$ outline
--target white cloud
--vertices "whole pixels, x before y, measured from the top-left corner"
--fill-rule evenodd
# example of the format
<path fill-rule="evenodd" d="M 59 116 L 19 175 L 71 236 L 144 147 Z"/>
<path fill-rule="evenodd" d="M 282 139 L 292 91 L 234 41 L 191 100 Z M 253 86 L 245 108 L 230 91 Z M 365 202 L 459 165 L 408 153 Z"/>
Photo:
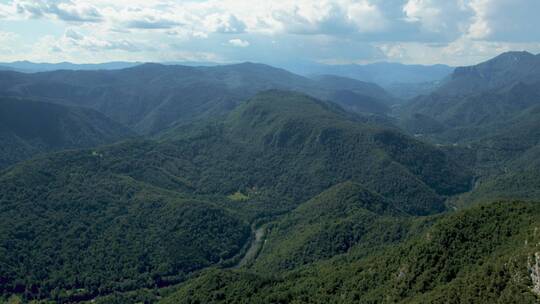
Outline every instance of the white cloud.
<path fill-rule="evenodd" d="M 17 33 L 0 31 L 0 42 L 4 43 L 8 43 L 12 41 L 18 37 Z"/>
<path fill-rule="evenodd" d="M 292 6 L 284 6 L 274 10 L 271 17 L 276 21 L 280 23 L 279 29 L 283 32 L 288 32 L 296 34 L 316 34 L 347 35 L 359 33 L 369 33 L 384 30 L 387 24 L 387 20 L 376 5 L 366 0 L 361 0 L 357 1 L 305 1 Z"/>
<path fill-rule="evenodd" d="M 229 39 L 229 44 L 233 46 L 238 47 L 244 48 L 250 46 L 250 43 L 247 41 L 240 39 L 231 39 L 230 41 Z"/>
<path fill-rule="evenodd" d="M 18 52 L 18 50 L 14 47 L 18 38 L 18 35 L 14 33 L 10 32 L 8 32 L 0 31 L 0 53 L 4 55 L 6 58 L 10 58 Z"/>
<path fill-rule="evenodd" d="M 536 30 L 540 27 L 540 19 L 538 15 L 540 11 L 540 1 L 534 0 L 470 0 L 469 6 L 475 14 L 472 22 L 468 30 L 468 37 L 479 40 L 524 42 L 531 41 L 540 41 L 540 31 Z"/>
<path fill-rule="evenodd" d="M 9 19 L 10 30 L 20 34 L 25 45 L 10 45 L 9 49 L 18 49 L 19 56 L 29 56 L 27 50 L 37 45 L 35 40 L 43 38 L 40 45 L 51 51 L 49 58 L 64 56 L 80 60 L 113 58 L 142 58 L 146 60 L 168 60 L 179 57 L 202 58 L 213 58 L 220 61 L 235 60 L 267 61 L 288 59 L 293 60 L 305 59 L 329 62 L 366 62 L 386 59 L 410 62 L 467 62 L 472 58 L 482 58 L 491 52 L 514 47 L 533 49 L 540 40 L 540 18 L 535 17 L 540 8 L 540 0 L 288 0 L 270 0 L 256 2 L 245 0 L 29 0 L 4 0 L 0 5 L 0 19 Z M 16 22 L 40 25 L 50 25 L 51 33 L 44 33 L 45 29 L 36 29 L 36 34 L 28 34 L 27 30 L 15 31 Z M 8 58 L 7 53 L 3 47 L 0 58 Z M 41 19 L 30 22 L 26 19 Z"/>
<path fill-rule="evenodd" d="M 379 31 L 384 30 L 388 22 L 378 7 L 366 1 L 360 1 L 360 2 L 349 4 L 347 11 L 347 17 L 352 23 L 356 25 L 356 29 L 360 32 L 375 32 Z"/>
<path fill-rule="evenodd" d="M 405 20 L 412 23 L 419 23 L 424 30 L 437 33 L 448 32 L 460 34 L 470 17 L 470 12 L 461 0 L 409 0 L 403 7 L 403 11 L 406 17 Z"/>
<path fill-rule="evenodd" d="M 222 14 L 216 13 L 208 16 L 204 19 L 204 23 L 206 28 L 211 30 L 213 32 L 233 34 L 237 34 L 245 32 L 246 28 L 246 25 L 234 15 L 228 14 Z"/>
<path fill-rule="evenodd" d="M 25 0 L 16 0 L 11 4 L 15 7 L 18 14 L 24 15 L 30 18 L 45 18 L 50 17 L 69 22 L 98 22 L 104 18 L 97 8 L 88 2 L 65 0 L 56 1 L 38 0 L 31 1 Z"/>
<path fill-rule="evenodd" d="M 430 44 L 414 42 L 404 42 L 381 44 L 377 45 L 385 54 L 389 61 L 395 61 L 407 63 L 422 64 L 428 64 L 443 63 L 454 66 L 472 65 L 487 60 L 507 51 L 516 50 L 528 50 L 534 53 L 540 53 L 540 43 L 526 43 L 504 42 L 484 41 L 474 40 L 464 37 L 447 44 Z"/>

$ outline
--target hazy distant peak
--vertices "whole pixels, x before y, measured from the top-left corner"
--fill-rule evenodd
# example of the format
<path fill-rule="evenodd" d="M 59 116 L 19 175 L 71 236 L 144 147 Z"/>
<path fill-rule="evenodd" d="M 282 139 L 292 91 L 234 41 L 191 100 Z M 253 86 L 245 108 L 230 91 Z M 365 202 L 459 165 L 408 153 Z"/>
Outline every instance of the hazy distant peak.
<path fill-rule="evenodd" d="M 497 56 L 490 60 L 490 61 L 503 60 L 518 60 L 526 58 L 531 58 L 535 57 L 535 55 L 527 51 L 510 51 L 501 54 Z"/>

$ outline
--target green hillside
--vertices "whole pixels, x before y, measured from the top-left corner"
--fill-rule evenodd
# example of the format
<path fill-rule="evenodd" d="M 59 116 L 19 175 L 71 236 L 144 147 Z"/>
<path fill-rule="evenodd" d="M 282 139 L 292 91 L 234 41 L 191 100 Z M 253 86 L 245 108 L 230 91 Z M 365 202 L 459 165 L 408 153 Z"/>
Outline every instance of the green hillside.
<path fill-rule="evenodd" d="M 452 75 L 445 80 L 438 89 L 428 95 L 419 97 L 411 101 L 398 110 L 405 126 L 412 132 L 435 136 L 439 140 L 452 142 L 468 140 L 476 140 L 494 133 L 499 129 L 508 127 L 519 116 L 533 107 L 537 106 L 540 99 L 540 93 L 537 86 L 540 81 L 540 57 L 526 52 L 507 52 L 485 62 L 472 66 L 456 68 Z M 421 115 L 437 122 L 441 126 L 434 129 L 419 122 L 414 115 Z"/>
<path fill-rule="evenodd" d="M 427 142 L 435 143 L 456 154 L 453 159 L 471 168 L 474 173 L 474 186 L 472 192 L 455 199 L 455 205 L 462 207 L 472 203 L 486 202 L 498 199 L 509 199 L 536 200 L 540 199 L 536 190 L 540 180 L 537 173 L 539 136 L 538 132 L 540 95 L 539 87 L 540 79 L 540 57 L 526 52 L 509 52 L 477 65 L 459 68 L 432 94 L 417 98 L 397 111 L 400 113 L 400 125 L 410 133 Z"/>
<path fill-rule="evenodd" d="M 123 70 L 97 71 L 60 71 L 31 74 L 0 71 L 0 93 L 40 98 L 36 101 L 14 98 L 0 98 L 0 295 L 0 302 L 117 303 L 538 303 L 540 295 L 534 293 L 539 261 L 540 186 L 539 95 L 534 54 L 510 53 L 477 66 L 458 69 L 434 92 L 396 110 L 400 117 L 387 116 L 396 101 L 376 85 L 330 75 L 310 79 L 267 66 L 249 63 L 211 67 L 170 66 L 147 64 Z M 124 124 L 145 135 L 135 140 Z"/>
<path fill-rule="evenodd" d="M 179 282 L 190 272 L 230 258 L 237 254 L 249 237 L 249 226 L 236 215 L 205 200 L 195 198 L 153 186 L 112 170 L 102 163 L 110 156 L 94 150 L 85 150 L 78 152 L 67 152 L 24 163 L 0 176 L 0 294 L 21 294 L 26 298 L 49 298 L 58 301 L 72 301 L 88 299 L 100 295 L 146 287 L 165 286 Z"/>
<path fill-rule="evenodd" d="M 68 149 L 90 147 L 117 141 L 133 136 L 133 133 L 121 125 L 112 121 L 103 115 L 93 110 L 59 105 L 36 101 L 10 98 L 0 98 L 0 169 L 19 161 L 26 159 L 41 153 Z"/>
<path fill-rule="evenodd" d="M 421 218 L 414 221 L 427 223 L 433 221 L 433 225 L 424 225 L 423 231 L 409 237 L 398 245 L 379 249 L 366 256 L 362 246 L 351 248 L 346 254 L 338 255 L 327 261 L 318 262 L 269 276 L 261 270 L 255 273 L 245 270 L 207 270 L 197 277 L 181 285 L 175 293 L 163 299 L 161 303 L 463 303 L 538 303 L 538 298 L 531 291 L 532 285 L 530 267 L 539 260 L 534 258 L 540 236 L 537 232 L 540 219 L 540 208 L 538 203 L 502 202 L 433 218 Z"/>
<path fill-rule="evenodd" d="M 224 122 L 199 125 L 175 137 L 184 127 L 166 134 L 158 141 L 133 140 L 103 147 L 52 154 L 14 166 L 0 175 L 0 242 L 1 256 L 0 291 L 5 295 L 16 293 L 26 298 L 51 298 L 59 301 L 89 299 L 100 295 L 166 286 L 184 280 L 189 273 L 216 264 L 231 265 L 249 242 L 249 222 L 278 216 L 329 188 L 328 192 L 292 213 L 288 218 L 293 222 L 296 214 L 304 213 L 302 208 L 322 210 L 327 200 L 332 203 L 323 217 L 337 222 L 327 227 L 303 223 L 311 232 L 302 236 L 304 243 L 290 247 L 290 254 L 311 249 L 311 256 L 291 256 L 292 266 L 343 253 L 357 243 L 374 244 L 396 241 L 403 237 L 399 231 L 402 220 L 395 221 L 387 216 L 411 214 L 429 214 L 442 211 L 445 196 L 468 189 L 469 176 L 440 150 L 346 112 L 334 104 L 317 100 L 302 94 L 269 90 L 249 100 L 232 112 Z M 374 229 L 383 226 L 390 229 L 388 239 L 379 240 Z M 317 236 L 317 231 L 329 233 L 325 236 Z M 275 263 L 269 256 L 268 265 Z M 351 216 L 339 217 L 354 211 Z"/>
<path fill-rule="evenodd" d="M 248 63 L 207 67 L 195 67 L 175 65 L 146 64 L 119 70 L 74 71 L 66 70 L 26 74 L 9 71 L 0 71 L 0 95 L 25 97 L 65 104 L 93 108 L 114 120 L 135 130 L 141 134 L 154 134 L 178 123 L 189 123 L 197 120 L 227 114 L 243 101 L 259 92 L 271 89 L 278 89 L 298 91 L 323 99 L 330 99 L 353 111 L 376 113 L 387 112 L 387 103 L 392 103 L 392 97 L 377 85 L 340 77 L 318 81 L 297 75 L 284 70 L 265 65 Z M 346 99 L 341 96 L 335 96 L 335 92 L 344 91 L 350 92 Z"/>
<path fill-rule="evenodd" d="M 442 196 L 466 191 L 469 185 L 468 171 L 451 161 L 442 151 L 402 135 L 396 130 L 367 121 L 363 121 L 361 117 L 349 114 L 333 104 L 319 101 L 301 94 L 278 91 L 269 91 L 260 94 L 243 104 L 230 114 L 225 123 L 215 125 L 190 139 L 183 138 L 179 141 L 193 147 L 189 151 L 197 150 L 197 164 L 205 184 L 194 184 L 195 189 L 213 192 L 234 192 L 239 189 L 246 192 L 256 189 L 256 193 L 273 195 L 273 202 L 278 194 L 279 201 L 304 201 L 335 184 L 350 180 L 362 183 L 369 189 L 395 201 L 404 211 L 416 214 L 437 212 L 444 209 Z"/>
<path fill-rule="evenodd" d="M 411 217 L 393 207 L 391 203 L 379 195 L 372 193 L 357 183 L 345 182 L 327 190 L 301 205 L 278 221 L 269 225 L 264 248 L 257 259 L 254 269 L 262 273 L 293 269 L 300 266 L 348 252 L 352 247 L 362 246 L 366 252 L 371 252 L 379 246 L 394 243 L 406 237 Z"/>

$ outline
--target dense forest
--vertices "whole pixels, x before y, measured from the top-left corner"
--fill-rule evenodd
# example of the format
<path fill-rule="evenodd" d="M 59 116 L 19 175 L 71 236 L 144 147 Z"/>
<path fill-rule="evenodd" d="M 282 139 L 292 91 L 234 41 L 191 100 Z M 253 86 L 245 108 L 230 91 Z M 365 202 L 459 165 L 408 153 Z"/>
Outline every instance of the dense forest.
<path fill-rule="evenodd" d="M 0 125 L 0 303 L 484 303 L 538 303 L 540 224 L 540 136 L 538 132 L 540 56 L 521 52 L 509 52 L 476 66 L 457 68 L 426 94 L 407 101 L 392 95 L 378 85 L 336 75 L 299 76 L 285 70 L 252 63 L 204 67 L 146 64 L 107 70 L 70 70 L 24 73 L 8 70 L 0 71 Z"/>

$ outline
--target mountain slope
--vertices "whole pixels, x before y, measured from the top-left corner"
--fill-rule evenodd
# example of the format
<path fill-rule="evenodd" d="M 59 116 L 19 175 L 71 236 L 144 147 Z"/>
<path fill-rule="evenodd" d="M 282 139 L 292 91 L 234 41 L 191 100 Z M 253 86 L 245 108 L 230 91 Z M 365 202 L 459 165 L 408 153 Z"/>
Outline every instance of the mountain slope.
<path fill-rule="evenodd" d="M 132 132 L 119 124 L 112 121 L 94 110 L 59 105 L 35 101 L 10 98 L 0 98 L 0 169 L 18 161 L 26 159 L 38 154 L 65 149 L 88 147 L 114 142 L 132 136 Z"/>
<path fill-rule="evenodd" d="M 363 65 L 355 64 L 333 65 L 309 64 L 292 70 L 304 75 L 315 75 L 328 74 L 341 76 L 368 82 L 376 83 L 384 87 L 398 83 L 420 83 L 438 81 L 443 79 L 453 72 L 453 68 L 445 65 L 433 65 L 429 66 L 423 65 L 411 65 L 387 62 L 376 63 Z"/>
<path fill-rule="evenodd" d="M 195 120 L 228 113 L 242 101 L 261 91 L 269 89 L 282 89 L 300 91 L 323 99 L 332 98 L 332 92 L 346 89 L 358 95 L 342 104 L 354 110 L 356 103 L 384 103 L 388 95 L 379 87 L 360 82 L 342 81 L 333 84 L 330 88 L 321 86 L 321 83 L 283 70 L 260 64 L 244 63 L 242 64 L 208 67 L 170 66 L 155 64 L 147 64 L 120 70 L 98 71 L 60 71 L 26 74 L 11 72 L 0 72 L 0 92 L 7 95 L 37 98 L 57 103 L 89 107 L 99 111 L 111 118 L 144 134 L 152 134 L 167 128 L 177 123 L 187 123 Z M 371 110 L 368 106 L 360 110 Z"/>
<path fill-rule="evenodd" d="M 354 182 L 346 182 L 332 187 L 311 199 L 269 226 L 263 249 L 252 268 L 261 273 L 289 270 L 317 261 L 330 258 L 348 251 L 353 247 L 364 246 L 366 254 L 379 246 L 395 243 L 406 237 L 410 218 L 391 202 L 381 196 L 371 192 L 364 187 Z"/>
<path fill-rule="evenodd" d="M 402 117 L 406 120 L 411 120 L 414 115 L 421 114 L 432 118 L 445 125 L 446 129 L 478 127 L 510 119 L 530 107 L 540 103 L 540 94 L 538 87 L 540 80 L 540 56 L 536 56 L 526 52 L 509 52 L 485 62 L 474 66 L 457 68 L 439 89 L 427 96 L 419 97 L 401 109 Z M 444 138 L 444 134 L 438 137 Z M 415 132 L 419 129 L 410 131 Z"/>
<path fill-rule="evenodd" d="M 0 174 L 0 266 L 0 289 L 4 295 L 23 294 L 26 299 L 43 298 L 59 301 L 90 299 L 96 296 L 178 283 L 194 271 L 214 265 L 231 265 L 249 239 L 249 222 L 279 216 L 324 191 L 329 191 L 298 210 L 324 207 L 327 199 L 339 198 L 328 208 L 327 221 L 337 220 L 339 214 L 354 210 L 355 214 L 327 231 L 342 232 L 341 237 L 348 246 L 363 242 L 362 231 L 390 223 L 385 217 L 396 214 L 429 214 L 444 211 L 444 196 L 467 190 L 470 178 L 467 172 L 450 160 L 442 151 L 401 134 L 396 130 L 347 112 L 337 105 L 297 93 L 272 90 L 264 92 L 241 104 L 222 121 L 178 127 L 168 132 L 159 140 L 129 141 L 96 148 L 56 153 L 16 165 Z M 327 245 L 328 253 L 315 251 L 308 261 L 344 252 Z M 311 241 L 316 234 L 304 239 Z"/>
<path fill-rule="evenodd" d="M 465 191 L 468 186 L 468 173 L 447 158 L 443 152 L 402 135 L 398 131 L 379 124 L 363 121 L 361 117 L 351 115 L 331 103 L 319 101 L 302 94 L 278 91 L 269 91 L 260 94 L 241 105 L 231 113 L 226 121 L 193 136 L 196 140 L 189 141 L 200 151 L 199 159 L 211 162 L 201 166 L 209 166 L 209 170 L 201 169 L 203 174 L 210 180 L 219 179 L 220 192 L 228 185 L 231 191 L 252 189 L 270 190 L 294 201 L 303 201 L 337 183 L 352 180 L 362 183 L 368 188 L 403 204 L 403 208 L 412 213 L 442 211 L 442 195 Z M 199 187 L 210 189 L 217 186 L 209 182 Z M 168 140 L 174 140 L 174 134 Z M 229 174 L 223 175 L 226 170 Z"/>
<path fill-rule="evenodd" d="M 52 63 L 37 63 L 26 61 L 16 61 L 14 62 L 6 62 L 0 63 L 1 66 L 15 71 L 31 73 L 38 72 L 50 71 L 59 70 L 101 70 L 120 69 L 134 66 L 140 64 L 135 62 L 112 62 L 93 64 L 76 64 L 68 62 Z"/>
<path fill-rule="evenodd" d="M 209 270 L 181 285 L 177 292 L 163 299 L 161 303 L 354 303 L 362 302 L 371 303 L 537 303 L 539 297 L 532 292 L 532 266 L 539 264 L 537 243 L 539 239 L 536 227 L 540 219 L 539 203 L 501 202 L 431 219 L 417 219 L 418 223 L 435 220 L 435 224 L 425 225 L 417 236 L 410 237 L 397 246 L 382 248 L 366 256 L 361 246 L 358 251 L 354 247 L 346 254 L 337 256 L 330 260 L 316 263 L 279 274 L 268 275 L 264 272 L 255 273 L 247 271 Z"/>
<path fill-rule="evenodd" d="M 333 75 L 319 75 L 311 78 L 318 82 L 317 83 L 319 87 L 334 91 L 345 90 L 352 91 L 356 93 L 371 97 L 383 101 L 392 101 L 393 97 L 386 92 L 383 88 L 373 83 L 360 81 L 355 79 L 349 78 Z"/>
<path fill-rule="evenodd" d="M 456 68 L 452 74 L 439 89 L 438 92 L 451 95 L 467 95 L 473 93 L 479 93 L 490 90 L 501 88 L 521 82 L 528 83 L 540 80 L 540 57 L 527 52 L 506 52 L 492 59 L 474 66 Z"/>
<path fill-rule="evenodd" d="M 238 252 L 249 236 L 249 227 L 234 214 L 207 201 L 171 192 L 136 180 L 101 164 L 107 160 L 119 162 L 100 150 L 83 150 L 55 154 L 42 159 L 30 161 L 17 166 L 0 176 L 0 294 L 22 294 L 27 300 L 43 298 L 61 302 L 88 300 L 99 295 L 148 287 L 165 286 L 181 281 L 190 272 L 232 257 Z"/>
<path fill-rule="evenodd" d="M 471 194 L 457 198 L 457 204 L 461 206 L 476 202 L 488 201 L 495 199 L 540 199 L 536 189 L 540 180 L 536 174 L 539 138 L 538 129 L 540 102 L 540 56 L 524 52 L 509 52 L 477 65 L 469 67 L 457 68 L 453 74 L 440 89 L 430 95 L 416 99 L 401 110 L 401 125 L 410 132 L 423 137 L 429 141 L 450 145 L 454 145 L 473 158 L 472 165 L 475 172 L 475 186 Z"/>

